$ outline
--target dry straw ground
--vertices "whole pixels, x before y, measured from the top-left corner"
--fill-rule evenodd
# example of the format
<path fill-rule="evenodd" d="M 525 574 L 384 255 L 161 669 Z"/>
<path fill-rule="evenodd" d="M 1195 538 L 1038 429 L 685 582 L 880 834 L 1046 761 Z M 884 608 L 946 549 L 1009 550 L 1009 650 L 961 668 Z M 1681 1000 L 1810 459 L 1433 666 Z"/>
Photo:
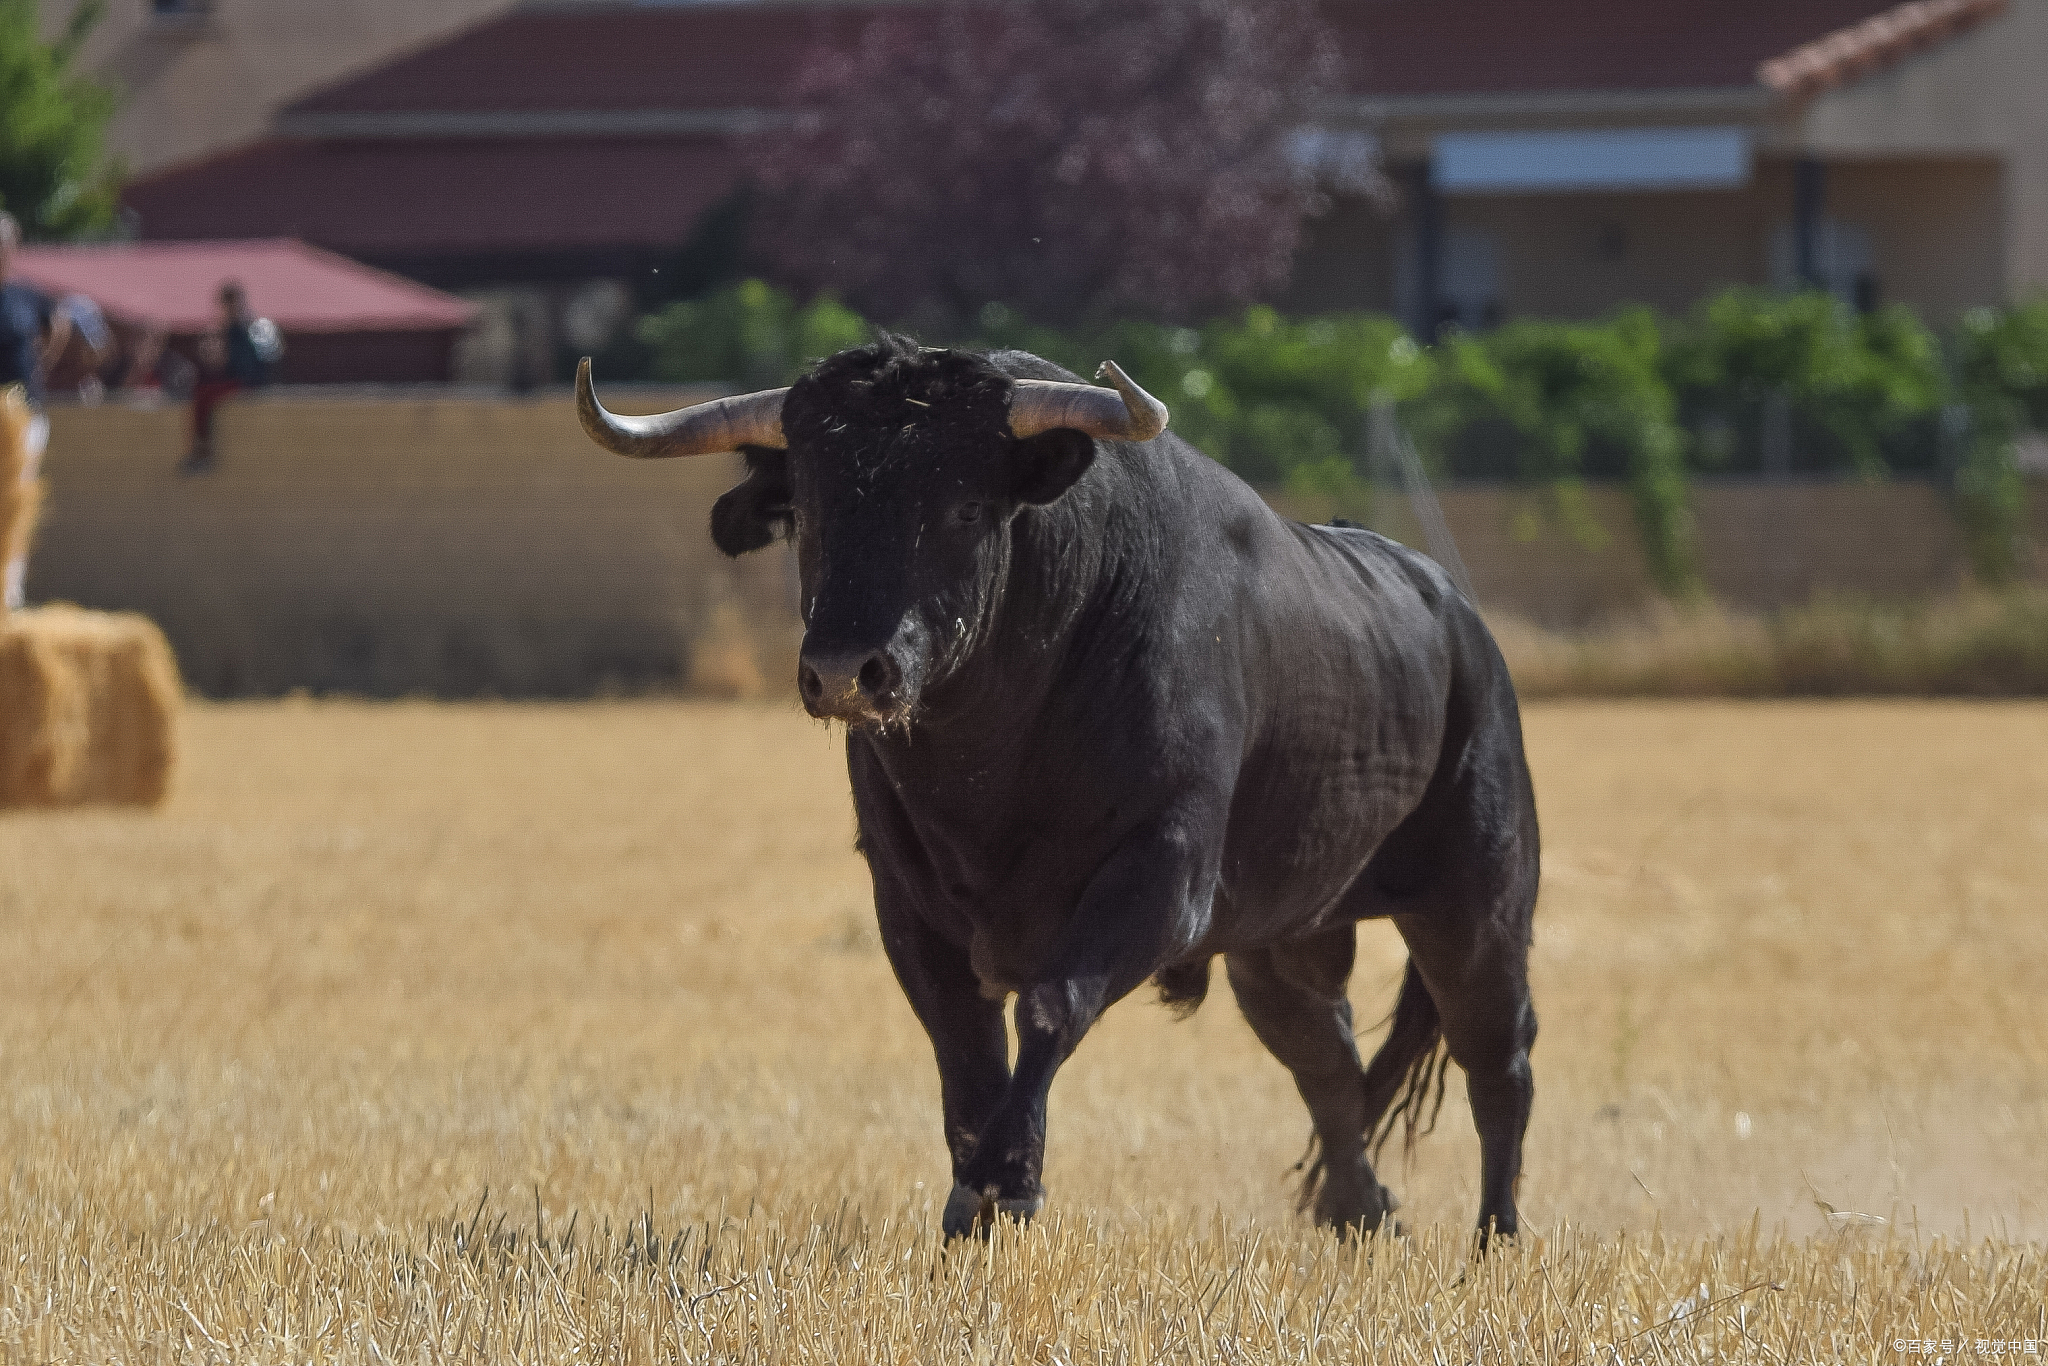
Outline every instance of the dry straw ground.
<path fill-rule="evenodd" d="M 444 707 L 290 703 L 196 707 L 178 791 L 164 813 L 9 813 L 0 826 L 0 1358 L 24 1361 L 805 1361 L 812 1362 L 1909 1360 L 1902 1339 L 1970 1360 L 2048 1340 L 2048 1018 L 2048 708 L 2016 704 L 1539 704 L 1528 719 L 1549 850 L 1534 965 L 1543 1026 L 1520 1247 L 1469 1263 L 1476 1151 L 1456 1095 L 1410 1168 L 1389 1163 L 1414 1236 L 1368 1249 L 1338 1245 L 1293 1218 L 1287 1178 L 1307 1131 L 1291 1087 L 1218 993 L 1185 1025 L 1138 1000 L 1116 1009 L 1055 1090 L 1048 1219 L 949 1256 L 931 1234 L 946 1187 L 927 1049 L 875 945 L 834 735 L 777 707 L 699 703 Z M 1356 1000 L 1369 1021 L 1389 1005 L 1401 956 L 1386 926 L 1365 926 Z"/>

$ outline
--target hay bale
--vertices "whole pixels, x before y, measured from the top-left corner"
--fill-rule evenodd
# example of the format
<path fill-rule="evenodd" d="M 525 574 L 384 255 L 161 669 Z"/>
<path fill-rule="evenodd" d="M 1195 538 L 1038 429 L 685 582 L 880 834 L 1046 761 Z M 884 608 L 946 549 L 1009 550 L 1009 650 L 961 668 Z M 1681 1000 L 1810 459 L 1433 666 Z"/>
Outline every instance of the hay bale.
<path fill-rule="evenodd" d="M 174 763 L 181 688 L 174 658 L 159 629 L 144 617 L 52 606 L 0 617 L 0 807 L 95 804 L 156 805 L 167 795 Z"/>
<path fill-rule="evenodd" d="M 11 484 L 4 496 L 0 496 L 0 538 L 4 538 L 8 560 L 17 561 L 26 558 L 46 489 L 45 481 Z"/>
<path fill-rule="evenodd" d="M 41 484 L 29 477 L 28 432 L 31 415 L 18 384 L 0 391 L 0 566 L 25 562 L 41 497 Z"/>
<path fill-rule="evenodd" d="M 28 550 L 43 500 L 44 484 L 39 482 L 13 486 L 6 497 L 0 497 L 0 547 L 5 547 L 5 553 L 0 553 L 0 568 L 6 575 L 4 596 L 0 596 L 0 618 L 4 618 L 20 597 L 25 588 Z"/>

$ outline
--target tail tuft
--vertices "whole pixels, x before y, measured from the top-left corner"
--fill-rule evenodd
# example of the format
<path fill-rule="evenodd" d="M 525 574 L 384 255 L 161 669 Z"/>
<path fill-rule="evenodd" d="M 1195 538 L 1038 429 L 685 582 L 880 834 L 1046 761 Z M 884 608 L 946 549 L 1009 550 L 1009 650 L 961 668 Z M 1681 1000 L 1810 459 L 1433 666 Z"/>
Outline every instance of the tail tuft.
<path fill-rule="evenodd" d="M 1177 1019 L 1186 1019 L 1195 1013 L 1206 997 L 1210 980 L 1211 959 L 1205 957 L 1194 961 L 1172 965 L 1159 971 L 1153 979 L 1158 989 L 1160 1003 L 1172 1011 Z"/>
<path fill-rule="evenodd" d="M 1319 1137 L 1311 1128 L 1307 1149 L 1291 1170 L 1301 1175 L 1297 1191 L 1296 1214 L 1306 1214 L 1314 1207 L 1324 1185 L 1327 1167 Z"/>
<path fill-rule="evenodd" d="M 1403 1130 L 1403 1155 L 1411 1155 L 1418 1137 L 1433 1130 L 1442 1106 L 1450 1060 L 1443 1038 L 1436 1006 L 1412 960 L 1407 966 L 1387 1036 L 1366 1071 L 1367 1114 L 1374 1117 L 1367 1138 L 1368 1150 L 1375 1161 L 1398 1123 Z"/>

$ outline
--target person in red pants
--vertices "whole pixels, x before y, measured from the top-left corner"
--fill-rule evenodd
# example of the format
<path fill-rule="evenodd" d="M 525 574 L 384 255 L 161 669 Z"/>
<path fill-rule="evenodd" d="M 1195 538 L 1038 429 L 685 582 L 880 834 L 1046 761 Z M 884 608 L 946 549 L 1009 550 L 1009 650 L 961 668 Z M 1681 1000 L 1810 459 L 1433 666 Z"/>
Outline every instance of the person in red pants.
<path fill-rule="evenodd" d="M 216 406 L 235 393 L 268 384 L 272 368 L 283 352 L 276 325 L 266 318 L 252 317 L 240 282 L 230 280 L 222 284 L 219 297 L 223 313 L 222 328 L 199 339 L 200 375 L 193 389 L 191 445 L 180 469 L 186 473 L 204 473 L 214 467 L 213 419 Z"/>

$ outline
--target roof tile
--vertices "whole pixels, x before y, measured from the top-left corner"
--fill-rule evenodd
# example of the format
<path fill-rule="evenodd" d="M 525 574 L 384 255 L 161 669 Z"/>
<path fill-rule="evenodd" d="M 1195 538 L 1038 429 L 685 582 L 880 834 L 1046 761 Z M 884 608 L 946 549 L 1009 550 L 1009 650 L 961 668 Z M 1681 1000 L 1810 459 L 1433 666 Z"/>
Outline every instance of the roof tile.
<path fill-rule="evenodd" d="M 674 249 L 704 210 L 731 190 L 738 172 L 737 152 L 723 139 L 528 138 L 524 139 L 313 142 L 274 140 L 134 183 L 125 194 L 149 238 L 296 235 L 352 256 L 384 258 L 524 251 Z"/>
<path fill-rule="evenodd" d="M 2005 11 L 2007 0 L 1913 0 L 1759 63 L 1756 73 L 1757 81 L 1790 99 L 1809 97 L 1848 82 Z"/>

